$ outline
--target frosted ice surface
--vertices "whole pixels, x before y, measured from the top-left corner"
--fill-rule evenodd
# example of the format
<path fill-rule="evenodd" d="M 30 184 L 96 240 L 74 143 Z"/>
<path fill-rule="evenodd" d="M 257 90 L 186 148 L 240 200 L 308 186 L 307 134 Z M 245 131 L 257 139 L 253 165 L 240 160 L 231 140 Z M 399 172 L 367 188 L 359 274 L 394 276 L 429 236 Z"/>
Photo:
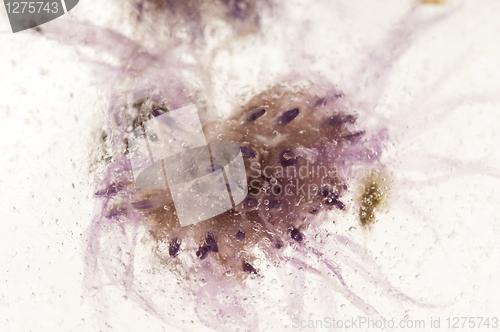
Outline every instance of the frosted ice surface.
<path fill-rule="evenodd" d="M 295 330 L 294 324 L 334 318 L 372 317 L 411 321 L 441 318 L 442 330 L 448 317 L 475 316 L 498 317 L 500 227 L 498 222 L 499 98 L 498 2 L 452 1 L 340 1 L 290 2 L 274 1 L 170 2 L 169 8 L 160 1 L 136 1 L 121 3 L 80 2 L 71 13 L 42 26 L 43 30 L 1 35 L 0 116 L 1 208 L 0 331 L 70 331 L 156 331 Z M 243 152 L 229 164 L 222 148 L 218 169 L 213 175 L 223 187 L 209 187 L 215 191 L 229 188 L 237 208 L 205 221 L 180 229 L 171 198 L 157 193 L 167 191 L 159 162 L 152 159 L 141 133 L 133 134 L 137 123 L 145 123 L 146 138 L 159 159 L 167 158 L 160 119 L 172 124 L 168 112 L 147 123 L 156 106 L 175 110 L 194 103 L 199 107 L 205 136 L 186 133 L 175 136 L 187 150 L 213 142 L 234 142 Z M 330 179 L 328 190 L 309 195 L 318 177 L 279 177 L 280 156 L 288 155 L 296 166 L 337 166 L 337 177 Z M 240 170 L 258 161 L 260 195 L 244 187 Z M 293 195 L 273 195 L 273 189 L 293 183 Z M 193 121 L 187 108 L 178 129 Z M 136 185 L 142 182 L 155 185 L 141 191 Z M 187 204 L 183 213 L 200 214 Z M 304 184 L 304 195 L 297 191 Z"/>

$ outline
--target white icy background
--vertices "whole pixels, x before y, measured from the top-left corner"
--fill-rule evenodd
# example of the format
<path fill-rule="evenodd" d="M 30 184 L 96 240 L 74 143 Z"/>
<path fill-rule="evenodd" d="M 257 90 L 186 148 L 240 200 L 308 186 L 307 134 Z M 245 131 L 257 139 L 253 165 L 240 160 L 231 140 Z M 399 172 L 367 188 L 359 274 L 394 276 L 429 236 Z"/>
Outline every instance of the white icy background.
<path fill-rule="evenodd" d="M 414 205 L 411 209 L 397 196 L 388 213 L 379 215 L 379 221 L 369 235 L 359 232 L 352 236 L 371 251 L 392 283 L 417 299 L 422 295 L 431 302 L 452 298 L 452 305 L 434 309 L 416 309 L 409 313 L 411 319 L 443 318 L 454 316 L 500 316 L 500 207 L 499 174 L 500 80 L 500 42 L 498 38 L 500 3 L 492 0 L 479 2 L 470 0 L 452 16 L 419 35 L 415 43 L 395 66 L 389 89 L 385 91 L 386 106 L 376 110 L 377 114 L 388 119 L 395 133 L 408 125 L 408 133 L 421 132 L 395 144 L 388 157 L 398 178 L 417 181 L 410 187 L 396 188 L 407 192 Z M 29 31 L 16 34 L 0 33 L 0 211 L 0 331 L 93 331 L 92 319 L 93 309 L 81 300 L 83 268 L 80 235 L 89 223 L 94 203 L 92 196 L 95 186 L 87 167 L 89 150 L 94 146 L 104 105 L 99 96 L 99 87 L 87 68 L 70 49 Z M 412 2 L 394 1 L 344 1 L 325 3 L 288 2 L 287 8 L 310 21 L 312 39 L 310 52 L 325 52 L 332 63 L 349 63 L 350 59 L 360 59 L 359 51 L 384 38 L 389 26 L 398 20 Z M 110 288 L 111 303 L 109 323 L 114 331 L 173 331 Z M 437 103 L 420 109 L 418 114 L 409 114 L 397 105 L 425 96 L 414 92 L 441 77 L 446 77 L 441 95 L 451 106 Z M 111 4 L 82 1 L 70 14 L 60 19 L 71 19 L 71 15 L 93 18 L 97 24 L 119 24 Z M 0 9 L 0 31 L 9 31 L 5 12 Z M 291 25 L 288 29 L 290 38 L 301 34 Z M 430 154 L 442 160 L 433 162 L 426 157 Z M 427 176 L 444 176 L 429 182 Z M 352 38 L 346 38 L 347 31 L 352 33 Z"/>

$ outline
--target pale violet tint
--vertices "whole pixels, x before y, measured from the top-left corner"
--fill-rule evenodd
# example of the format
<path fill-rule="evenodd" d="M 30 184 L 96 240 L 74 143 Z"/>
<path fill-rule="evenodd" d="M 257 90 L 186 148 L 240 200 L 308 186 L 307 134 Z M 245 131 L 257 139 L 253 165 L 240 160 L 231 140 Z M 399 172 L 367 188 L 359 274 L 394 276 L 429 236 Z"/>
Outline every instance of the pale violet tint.
<path fill-rule="evenodd" d="M 197 109 L 193 104 L 158 116 L 135 128 L 128 139 L 129 158 L 137 187 L 145 189 L 169 189 L 176 209 L 177 216 L 182 227 L 202 221 L 223 213 L 231 209 L 245 198 L 248 192 L 246 177 L 246 172 L 240 147 L 234 143 L 220 142 L 207 144 L 198 115 Z"/>

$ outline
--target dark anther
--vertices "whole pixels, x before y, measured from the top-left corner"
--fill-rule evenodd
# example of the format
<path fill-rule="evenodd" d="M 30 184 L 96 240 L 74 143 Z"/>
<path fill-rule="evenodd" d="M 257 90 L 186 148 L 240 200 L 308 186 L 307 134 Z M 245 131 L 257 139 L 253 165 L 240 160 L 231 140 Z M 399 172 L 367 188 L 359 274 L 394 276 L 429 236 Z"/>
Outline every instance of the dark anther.
<path fill-rule="evenodd" d="M 213 252 L 218 252 L 218 247 L 216 242 L 212 234 L 208 233 L 205 238 L 206 244 L 207 249 Z"/>
<path fill-rule="evenodd" d="M 203 246 L 204 247 L 199 247 L 199 248 L 196 253 L 197 257 L 199 257 L 200 260 L 202 260 L 206 258 L 208 254 L 208 250 L 209 251 L 207 247 Z"/>
<path fill-rule="evenodd" d="M 298 242 L 301 242 L 303 240 L 303 236 L 301 232 L 295 228 L 293 228 L 290 235 L 291 235 L 292 239 Z"/>
<path fill-rule="evenodd" d="M 153 202 L 149 200 L 144 200 L 140 201 L 131 203 L 131 205 L 134 209 L 139 210 L 145 210 L 153 208 L 154 206 Z"/>
<path fill-rule="evenodd" d="M 344 203 L 338 200 L 335 205 L 335 207 L 343 211 L 345 210 L 345 206 Z"/>
<path fill-rule="evenodd" d="M 115 207 L 105 215 L 107 219 L 108 218 L 111 218 L 125 214 L 128 211 L 124 208 L 120 207 Z"/>
<path fill-rule="evenodd" d="M 223 0 L 223 3 L 228 7 L 229 11 L 229 15 L 241 21 L 245 20 L 249 14 L 249 3 L 248 3 L 244 0 L 235 0 L 233 1 Z"/>
<path fill-rule="evenodd" d="M 345 205 L 341 201 L 334 197 L 329 197 L 325 200 L 325 204 L 332 206 L 334 206 L 339 209 L 341 210 L 345 210 Z"/>
<path fill-rule="evenodd" d="M 269 208 L 272 209 L 280 208 L 281 206 L 281 200 L 270 200 L 269 203 Z"/>
<path fill-rule="evenodd" d="M 280 249 L 283 247 L 283 243 L 281 239 L 279 237 L 275 236 L 273 237 L 271 237 L 271 241 L 275 248 Z"/>
<path fill-rule="evenodd" d="M 170 243 L 169 246 L 169 253 L 170 257 L 175 257 L 178 253 L 180 248 L 181 242 L 182 241 L 178 238 L 173 238 Z"/>
<path fill-rule="evenodd" d="M 326 105 L 327 103 L 327 98 L 323 97 L 317 99 L 314 105 L 316 107 L 321 105 L 322 106 Z"/>
<path fill-rule="evenodd" d="M 315 215 L 319 212 L 319 209 L 317 208 L 312 208 L 309 212 L 310 214 Z"/>
<path fill-rule="evenodd" d="M 245 119 L 250 122 L 254 121 L 259 118 L 263 116 L 266 112 L 264 108 L 257 108 L 247 112 L 245 115 Z"/>
<path fill-rule="evenodd" d="M 163 114 L 165 114 L 158 109 L 156 109 L 151 112 L 151 113 L 153 117 L 157 117 Z"/>
<path fill-rule="evenodd" d="M 354 141 L 360 138 L 366 133 L 363 131 L 360 132 L 349 134 L 348 135 L 341 137 L 346 140 Z"/>
<path fill-rule="evenodd" d="M 243 261 L 242 266 L 242 268 L 244 272 L 258 274 L 257 271 L 252 265 L 245 261 Z"/>
<path fill-rule="evenodd" d="M 247 208 L 252 208 L 257 206 L 258 204 L 258 200 L 254 198 L 246 198 L 244 202 L 244 207 Z"/>
<path fill-rule="evenodd" d="M 237 240 L 241 241 L 245 239 L 245 232 L 241 230 L 238 230 L 238 231 L 235 236 Z"/>
<path fill-rule="evenodd" d="M 329 118 L 328 119 L 328 124 L 332 126 L 347 123 L 354 123 L 356 120 L 356 116 L 352 115 L 336 115 Z"/>
<path fill-rule="evenodd" d="M 146 101 L 146 99 L 142 99 L 132 104 L 133 107 L 137 109 L 143 108 L 142 107 Z"/>
<path fill-rule="evenodd" d="M 289 123 L 295 119 L 299 114 L 299 110 L 298 108 L 295 108 L 291 109 L 282 113 L 278 120 L 278 123 L 281 125 L 285 125 Z"/>
<path fill-rule="evenodd" d="M 241 149 L 242 154 L 243 158 L 247 158 L 245 159 L 251 158 L 255 158 L 257 155 L 256 151 L 249 147 L 242 146 Z"/>
<path fill-rule="evenodd" d="M 317 98 L 315 103 L 314 106 L 316 107 L 322 105 L 320 106 L 325 106 L 328 102 L 337 100 L 338 99 L 343 97 L 343 94 L 341 93 L 336 93 L 333 95 L 327 96 L 325 97 Z"/>
<path fill-rule="evenodd" d="M 166 113 L 170 110 L 167 109 L 162 107 L 157 107 L 151 111 L 151 115 L 154 117 L 157 117 Z"/>
<path fill-rule="evenodd" d="M 324 197 L 333 198 L 338 199 L 339 198 L 339 194 L 331 190 L 329 186 L 323 186 L 323 187 L 320 192 L 320 194 Z"/>
<path fill-rule="evenodd" d="M 326 198 L 325 200 L 325 204 L 330 206 L 334 206 L 339 209 L 341 210 L 345 210 L 345 205 L 339 199 L 340 195 L 337 193 L 331 190 L 328 186 L 324 186 L 320 192 L 322 196 Z"/>
<path fill-rule="evenodd" d="M 97 191 L 94 195 L 96 196 L 100 196 L 111 197 L 117 194 L 117 193 L 125 188 L 123 184 L 116 183 L 112 183 L 108 188 Z"/>
<path fill-rule="evenodd" d="M 280 153 L 279 158 L 280 164 L 285 167 L 292 166 L 296 164 L 298 160 L 297 157 L 289 157 L 289 154 L 293 154 L 291 150 L 285 150 Z"/>

